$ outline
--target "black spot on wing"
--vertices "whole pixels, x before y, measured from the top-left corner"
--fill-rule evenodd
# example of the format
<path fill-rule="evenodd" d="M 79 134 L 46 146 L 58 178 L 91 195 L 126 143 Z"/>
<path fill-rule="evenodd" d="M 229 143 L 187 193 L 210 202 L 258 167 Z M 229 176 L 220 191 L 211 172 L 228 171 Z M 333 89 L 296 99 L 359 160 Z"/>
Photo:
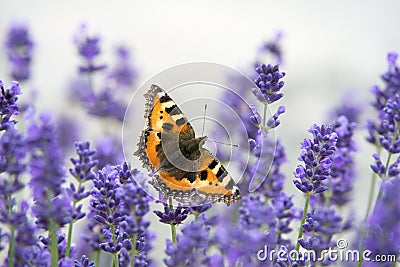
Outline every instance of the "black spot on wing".
<path fill-rule="evenodd" d="M 208 166 L 210 169 L 213 169 L 218 165 L 218 161 L 214 159 Z"/>
<path fill-rule="evenodd" d="M 218 179 L 219 182 L 222 182 L 225 176 L 227 176 L 227 172 L 225 168 L 221 165 L 216 175 Z"/>
<path fill-rule="evenodd" d="M 165 109 L 165 110 L 168 114 L 172 116 L 173 115 L 182 114 L 181 110 L 176 106 L 178 105 L 173 105 L 173 106 L 166 108 Z"/>
<path fill-rule="evenodd" d="M 164 123 L 162 126 L 162 128 L 166 131 L 171 131 L 173 129 L 173 125 L 170 123 Z"/>
<path fill-rule="evenodd" d="M 177 120 L 176 123 L 179 127 L 180 126 L 186 123 L 186 119 L 185 118 L 181 118 Z"/>
<path fill-rule="evenodd" d="M 207 170 L 204 170 L 200 172 L 200 180 L 204 181 L 205 180 L 206 180 L 208 175 Z"/>
<path fill-rule="evenodd" d="M 161 139 L 161 133 L 159 132 L 157 132 L 157 137 Z"/>
<path fill-rule="evenodd" d="M 193 183 L 196 179 L 196 174 L 198 173 L 194 172 L 187 172 L 187 176 L 186 178 L 190 181 L 188 182 Z"/>
<path fill-rule="evenodd" d="M 159 98 L 161 99 L 159 100 L 162 104 L 163 103 L 173 100 L 167 95 L 165 95 Z"/>

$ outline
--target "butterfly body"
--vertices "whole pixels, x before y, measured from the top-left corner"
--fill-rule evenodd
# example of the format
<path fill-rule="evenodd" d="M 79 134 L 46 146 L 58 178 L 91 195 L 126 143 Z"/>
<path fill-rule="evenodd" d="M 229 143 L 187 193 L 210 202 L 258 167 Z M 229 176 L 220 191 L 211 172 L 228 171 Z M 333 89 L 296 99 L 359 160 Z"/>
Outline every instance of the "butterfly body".
<path fill-rule="evenodd" d="M 228 205 L 240 199 L 240 193 L 238 188 L 230 175 L 218 160 L 206 149 L 203 146 L 207 138 L 206 136 L 196 138 L 194 130 L 185 116 L 176 104 L 165 91 L 156 85 L 152 85 L 148 92 L 145 94 L 146 102 L 145 118 L 146 120 L 146 128 L 142 133 L 139 139 L 138 149 L 135 153 L 142 162 L 144 167 L 153 173 L 153 184 L 155 188 L 166 196 L 188 200 L 197 195 L 207 200 L 224 202 Z"/>

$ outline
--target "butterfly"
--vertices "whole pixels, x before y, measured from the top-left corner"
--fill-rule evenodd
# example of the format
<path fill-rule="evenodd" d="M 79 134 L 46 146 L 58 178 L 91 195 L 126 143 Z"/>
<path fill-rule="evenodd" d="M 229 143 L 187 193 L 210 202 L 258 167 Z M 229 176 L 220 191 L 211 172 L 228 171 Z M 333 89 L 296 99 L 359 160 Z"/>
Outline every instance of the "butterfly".
<path fill-rule="evenodd" d="M 134 155 L 138 156 L 144 167 L 151 172 L 153 186 L 166 197 L 172 197 L 178 199 L 189 200 L 195 197 L 199 197 L 206 200 L 225 202 L 228 206 L 241 198 L 239 189 L 232 178 L 224 167 L 216 157 L 208 150 L 202 147 L 208 137 L 204 136 L 196 138 L 194 130 L 188 120 L 177 105 L 165 91 L 158 86 L 153 84 L 144 96 L 146 101 L 144 117 L 146 121 L 146 127 L 139 137 L 138 148 Z"/>

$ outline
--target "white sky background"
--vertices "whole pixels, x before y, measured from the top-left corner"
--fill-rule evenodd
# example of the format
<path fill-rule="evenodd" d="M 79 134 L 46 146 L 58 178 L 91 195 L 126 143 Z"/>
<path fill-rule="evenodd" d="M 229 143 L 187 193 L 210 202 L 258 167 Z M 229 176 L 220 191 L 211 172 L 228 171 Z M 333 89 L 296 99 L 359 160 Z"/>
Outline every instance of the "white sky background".
<path fill-rule="evenodd" d="M 368 91 L 372 85 L 379 82 L 379 75 L 386 70 L 386 55 L 388 51 L 400 51 L 399 20 L 400 2 L 396 1 L 200 1 L 45 1 L 2 0 L 0 22 L 0 42 L 4 43 L 5 32 L 12 21 L 28 23 L 36 45 L 34 54 L 33 79 L 29 86 L 38 90 L 37 106 L 42 110 L 59 110 L 63 105 L 69 78 L 75 74 L 77 63 L 76 51 L 72 45 L 72 37 L 81 22 L 85 22 L 93 32 L 101 33 L 103 43 L 103 51 L 109 55 L 113 53 L 112 48 L 119 44 L 125 44 L 134 49 L 133 59 L 140 72 L 137 86 L 166 68 L 183 63 L 200 61 L 218 63 L 245 71 L 251 63 L 261 42 L 270 38 L 279 30 L 283 31 L 284 64 L 281 69 L 287 73 L 284 99 L 279 104 L 286 106 L 287 111 L 281 118 L 282 123 L 277 132 L 286 147 L 290 159 L 286 166 L 289 181 L 297 163 L 300 141 L 308 135 L 306 131 L 312 123 L 324 121 L 330 108 L 339 103 L 342 94 L 350 89 L 355 91 L 355 101 L 367 102 L 371 99 Z M 362 132 L 359 136 L 360 152 L 360 176 L 355 195 L 357 211 L 365 208 L 370 175 L 369 166 L 372 149 L 365 144 Z M 0 52 L 0 75 L 7 85 L 7 62 L 4 52 Z M 295 192 L 292 185 L 288 184 L 288 190 Z M 160 240 L 163 247 L 165 241 Z"/>

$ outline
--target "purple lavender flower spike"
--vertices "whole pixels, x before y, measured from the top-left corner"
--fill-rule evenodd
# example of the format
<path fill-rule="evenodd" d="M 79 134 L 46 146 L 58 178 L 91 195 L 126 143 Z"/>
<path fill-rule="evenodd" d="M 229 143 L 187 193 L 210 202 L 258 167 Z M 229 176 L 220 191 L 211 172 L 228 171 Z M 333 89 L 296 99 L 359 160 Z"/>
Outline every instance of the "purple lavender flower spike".
<path fill-rule="evenodd" d="M 59 133 L 59 141 L 61 146 L 65 151 L 69 151 L 73 148 L 74 142 L 75 142 L 80 139 L 80 130 L 81 128 L 76 118 L 69 117 L 64 115 L 58 117 L 56 121 L 57 132 Z"/>
<path fill-rule="evenodd" d="M 328 182 L 326 179 L 323 183 L 327 186 L 329 185 L 329 193 L 328 195 L 324 193 L 318 195 L 319 200 L 321 205 L 326 205 L 327 203 L 342 206 L 350 201 L 354 181 L 356 177 L 353 155 L 357 149 L 353 135 L 356 127 L 356 122 L 351 122 L 344 116 L 339 116 L 333 124 L 333 131 L 336 132 L 338 137 L 337 142 L 337 148 L 331 157 L 332 162 L 331 173 L 331 177 Z"/>
<path fill-rule="evenodd" d="M 327 190 L 327 186 L 321 182 L 330 177 L 331 177 L 332 155 L 337 148 L 338 135 L 333 130 L 332 126 L 321 125 L 321 127 L 317 125 L 313 125 L 308 131 L 313 134 L 313 140 L 306 138 L 301 145 L 302 151 L 299 160 L 303 162 L 304 166 L 299 164 L 294 174 L 297 179 L 293 181 L 296 187 L 302 192 L 316 194 Z"/>
<path fill-rule="evenodd" d="M 283 97 L 283 93 L 280 91 L 284 85 L 284 82 L 279 80 L 285 76 L 285 72 L 280 72 L 278 64 L 274 66 L 270 65 L 266 65 L 262 64 L 262 65 L 256 68 L 257 74 L 258 72 L 258 76 L 254 81 L 258 88 L 257 90 L 253 90 L 254 95 L 255 94 L 259 101 L 269 104 L 273 103 L 277 101 Z"/>
<path fill-rule="evenodd" d="M 396 177 L 389 180 L 384 180 L 382 186 L 383 191 L 382 198 L 377 202 L 376 207 L 368 221 L 369 231 L 365 239 L 365 249 L 368 249 L 372 251 L 371 259 L 376 255 L 396 255 L 397 259 L 399 255 L 400 237 L 400 223 L 399 219 L 400 213 L 400 204 L 398 190 L 400 187 L 400 177 Z M 389 262 L 386 266 L 395 266 L 390 263 Z"/>
<path fill-rule="evenodd" d="M 248 229 L 256 229 L 260 228 L 263 224 L 272 224 L 275 220 L 272 207 L 266 202 L 261 199 L 259 195 L 250 195 L 242 199 L 243 206 L 239 208 L 240 216 L 240 222 L 243 228 Z"/>
<path fill-rule="evenodd" d="M 17 104 L 16 103 L 21 92 L 19 85 L 17 82 L 12 82 L 10 88 L 6 90 L 1 80 L 0 81 L 0 112 L 1 120 L 0 131 L 2 131 L 6 129 L 10 123 L 15 124 L 16 122 L 17 121 L 11 119 L 12 116 L 20 114 L 19 113 L 19 108 Z"/>
<path fill-rule="evenodd" d="M 167 240 L 166 250 L 165 252 L 170 257 L 164 260 L 165 265 L 169 267 L 182 266 L 204 266 L 205 263 L 208 262 L 208 256 L 206 255 L 209 245 L 209 237 L 210 227 L 207 222 L 207 218 L 204 213 L 199 216 L 198 220 L 194 221 L 189 224 L 185 225 L 182 230 L 182 234 L 177 236 L 177 242 L 175 246 L 170 240 Z"/>
<path fill-rule="evenodd" d="M 308 250 L 314 250 L 317 254 L 319 258 L 322 251 L 336 246 L 336 241 L 333 240 L 333 236 L 337 234 L 343 230 L 345 226 L 341 216 L 339 216 L 334 208 L 322 208 L 311 212 L 307 213 L 306 220 L 302 226 L 304 230 L 303 238 L 300 239 L 299 242 L 302 247 Z M 322 261 L 324 265 L 329 265 L 334 263 L 329 257 L 325 257 Z M 309 259 L 312 260 L 317 260 L 315 259 Z"/>
<path fill-rule="evenodd" d="M 115 99 L 114 94 L 111 88 L 105 88 L 94 97 L 93 101 L 85 103 L 87 109 L 89 114 L 100 117 L 109 117 L 114 118 L 122 122 L 124 118 L 126 109 L 126 105 L 119 100 Z"/>
<path fill-rule="evenodd" d="M 96 142 L 96 153 L 93 158 L 98 161 L 97 165 L 99 169 L 103 168 L 107 166 L 115 165 L 123 163 L 122 142 L 117 138 L 113 136 L 104 136 Z"/>
<path fill-rule="evenodd" d="M 4 197 L 4 200 L 6 195 L 10 195 L 22 189 L 24 186 L 20 178 L 21 174 L 25 172 L 26 168 L 26 164 L 24 162 L 27 153 L 27 149 L 25 143 L 22 136 L 16 130 L 13 125 L 9 125 L 8 129 L 5 132 L 0 138 L 0 155 L 2 155 L 0 158 L 0 173 L 5 172 L 13 176 L 13 181 L 8 178 L 0 177 L 0 195 Z"/>
<path fill-rule="evenodd" d="M 89 261 L 91 260 L 85 255 L 82 256 L 80 261 L 76 260 L 74 260 L 74 267 L 95 267 L 95 265 L 93 261 Z"/>
<path fill-rule="evenodd" d="M 91 212 L 89 217 L 96 221 L 91 223 L 92 229 L 99 226 L 101 230 L 101 235 L 96 235 L 88 240 L 91 245 L 98 248 L 115 255 L 118 253 L 118 260 L 122 265 L 133 261 L 138 264 L 143 262 L 150 263 L 146 255 L 151 248 L 150 241 L 150 236 L 147 229 L 150 224 L 145 217 L 149 210 L 149 204 L 150 198 L 144 190 L 141 185 L 136 182 L 141 178 L 135 179 L 134 176 L 139 176 L 142 174 L 136 170 L 131 170 L 126 162 L 123 166 L 107 167 L 98 172 L 97 176 L 93 180 L 94 186 L 90 203 Z M 131 259 L 132 250 L 134 249 L 135 259 Z"/>
<path fill-rule="evenodd" d="M 264 57 L 270 54 L 273 58 L 274 62 L 278 63 L 276 64 L 281 64 L 282 62 L 283 57 L 282 52 L 281 41 L 283 36 L 283 32 L 277 32 L 272 40 L 269 40 L 263 43 L 261 48 L 259 52 L 260 56 L 258 57 Z M 255 64 L 259 65 L 258 63 Z"/>
<path fill-rule="evenodd" d="M 100 43 L 100 37 L 95 35 L 91 36 L 88 34 L 86 26 L 82 25 L 80 30 L 75 38 L 75 42 L 78 50 L 79 55 L 82 57 L 83 65 L 80 66 L 79 69 L 81 73 L 87 73 L 89 74 L 105 69 L 107 65 L 101 64 L 96 64 L 97 59 L 101 52 Z"/>
<path fill-rule="evenodd" d="M 75 142 L 75 147 L 77 155 L 78 153 L 78 158 L 71 158 L 71 161 L 74 165 L 74 169 L 69 170 L 71 174 L 79 181 L 83 182 L 92 180 L 96 176 L 92 169 L 97 165 L 97 160 L 94 160 L 93 157 L 96 152 L 95 150 L 90 149 L 90 142 Z"/>
<path fill-rule="evenodd" d="M 164 207 L 164 212 L 162 212 L 158 210 L 152 211 L 160 218 L 159 221 L 166 224 L 172 224 L 177 225 L 182 223 L 187 217 L 190 211 L 190 208 L 181 206 L 175 207 L 177 208 L 171 211 L 167 203 L 162 203 Z"/>
<path fill-rule="evenodd" d="M 29 79 L 31 72 L 30 68 L 32 59 L 33 42 L 29 33 L 29 29 L 26 25 L 18 24 L 13 24 L 9 29 L 5 46 L 7 50 L 8 58 L 11 64 L 11 76 L 13 80 L 17 80 L 23 82 Z"/>
<path fill-rule="evenodd" d="M 109 76 L 110 79 L 114 79 L 120 87 L 121 86 L 127 88 L 132 87 L 137 77 L 137 72 L 133 66 L 131 64 L 131 57 L 130 52 L 127 47 L 121 46 L 116 49 L 117 60 L 116 65 L 116 66 L 111 69 L 111 72 Z"/>

